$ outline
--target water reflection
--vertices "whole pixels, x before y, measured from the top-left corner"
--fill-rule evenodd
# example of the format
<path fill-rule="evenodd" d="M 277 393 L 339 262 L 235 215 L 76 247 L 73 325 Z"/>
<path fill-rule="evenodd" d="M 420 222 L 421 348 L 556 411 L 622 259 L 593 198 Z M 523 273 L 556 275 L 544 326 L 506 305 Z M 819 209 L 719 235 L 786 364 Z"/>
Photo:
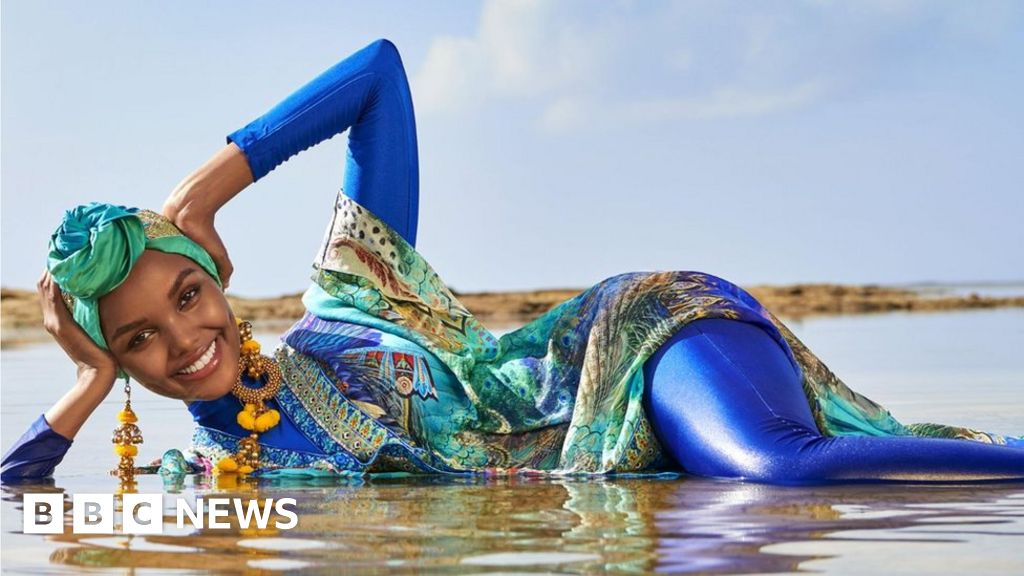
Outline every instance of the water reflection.
<path fill-rule="evenodd" d="M 1012 573 L 1015 569 L 1012 551 L 1024 544 L 1024 484 L 918 485 L 849 485 L 810 487 L 779 487 L 684 478 L 669 480 L 631 479 L 577 480 L 411 478 L 262 484 L 225 491 L 195 478 L 184 484 L 182 496 L 296 497 L 299 523 L 296 529 L 177 529 L 174 524 L 173 499 L 169 497 L 164 534 L 146 536 L 71 535 L 69 511 L 65 535 L 45 536 L 20 535 L 21 492 L 62 491 L 54 485 L 4 486 L 4 517 L 20 520 L 14 529 L 5 522 L 4 569 L 14 571 L 37 571 L 48 557 L 51 569 L 113 568 L 255 573 L 280 570 L 316 573 L 526 572 L 595 573 L 697 572 L 718 574 L 809 571 L 823 559 L 853 572 L 884 547 L 890 571 L 970 571 L 971 566 L 992 566 Z M 916 553 L 921 545 L 940 546 L 960 564 L 935 565 Z M 139 492 L 158 492 L 163 488 L 160 477 L 141 477 Z"/>

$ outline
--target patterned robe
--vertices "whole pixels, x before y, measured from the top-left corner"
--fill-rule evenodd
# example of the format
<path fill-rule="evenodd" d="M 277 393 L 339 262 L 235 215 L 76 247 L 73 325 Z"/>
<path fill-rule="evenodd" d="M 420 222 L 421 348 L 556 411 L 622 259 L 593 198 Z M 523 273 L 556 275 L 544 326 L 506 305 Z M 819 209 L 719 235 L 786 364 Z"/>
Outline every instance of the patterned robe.
<path fill-rule="evenodd" d="M 633 272 L 605 279 L 520 328 L 496 339 L 457 299 L 422 256 L 383 221 L 341 193 L 314 267 L 314 284 L 303 298 L 309 313 L 286 336 L 276 354 L 286 381 L 277 399 L 281 408 L 323 452 L 298 458 L 286 451 L 265 450 L 263 473 L 284 469 L 358 474 L 396 470 L 451 473 L 602 474 L 657 472 L 670 466 L 643 411 L 643 363 L 686 323 L 702 318 L 726 318 L 760 325 L 779 343 L 802 376 L 802 384 L 817 425 L 824 435 L 911 435 L 967 439 L 1003 445 L 1004 437 L 971 429 L 934 424 L 902 425 L 883 407 L 848 388 L 773 315 L 741 287 L 709 274 L 690 271 Z M 405 352 L 362 351 L 345 338 L 358 338 L 360 328 L 407 343 Z M 235 439 L 199 428 L 196 449 L 216 457 L 232 449 Z"/>

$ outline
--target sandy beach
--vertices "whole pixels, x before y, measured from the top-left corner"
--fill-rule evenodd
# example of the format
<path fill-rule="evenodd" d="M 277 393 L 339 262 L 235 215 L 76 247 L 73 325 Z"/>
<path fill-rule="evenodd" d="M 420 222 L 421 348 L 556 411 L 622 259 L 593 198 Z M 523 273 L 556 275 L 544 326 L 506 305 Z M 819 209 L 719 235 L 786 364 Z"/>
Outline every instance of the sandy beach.
<path fill-rule="evenodd" d="M 1024 307 L 1024 295 L 993 296 L 970 293 L 963 295 L 930 295 L 914 289 L 873 284 L 855 285 L 820 283 L 784 284 L 743 287 L 776 315 L 786 318 L 899 311 L 942 311 L 979 308 Z M 453 292 L 464 305 L 490 329 L 502 329 L 526 323 L 580 292 L 582 288 L 564 288 L 527 291 Z M 2 306 L 2 346 L 39 341 L 48 337 L 41 327 L 41 315 L 35 292 L 23 289 L 1 288 L 0 295 Z M 261 323 L 261 329 L 271 330 L 282 329 L 300 317 L 304 310 L 299 293 L 267 298 L 247 298 L 228 295 L 232 308 L 238 315 Z"/>

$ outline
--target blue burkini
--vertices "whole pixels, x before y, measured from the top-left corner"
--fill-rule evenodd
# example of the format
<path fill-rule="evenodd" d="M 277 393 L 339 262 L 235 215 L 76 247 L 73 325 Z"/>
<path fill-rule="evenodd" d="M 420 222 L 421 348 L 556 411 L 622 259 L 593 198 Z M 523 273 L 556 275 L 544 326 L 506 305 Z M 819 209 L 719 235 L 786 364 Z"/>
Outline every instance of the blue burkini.
<path fill-rule="evenodd" d="M 308 312 L 286 335 L 277 355 L 286 378 L 281 392 L 270 404 L 282 412 L 281 424 L 261 436 L 266 475 L 323 475 L 384 472 L 618 474 L 682 471 L 704 476 L 781 483 L 912 480 L 1024 480 L 1024 452 L 1018 439 L 953 426 L 900 424 L 886 409 L 846 387 L 788 329 L 740 287 L 707 273 L 678 271 L 623 274 L 609 278 L 516 331 L 496 338 L 463 308 L 414 247 L 418 207 L 418 173 L 415 125 L 411 97 L 399 54 L 391 43 L 380 39 L 341 61 L 260 117 L 227 137 L 244 151 L 256 181 L 300 151 L 350 128 L 345 184 L 331 215 L 327 238 L 316 259 L 314 281 L 304 298 Z M 50 475 L 70 445 L 40 418 L 3 458 L 3 480 Z M 211 459 L 231 452 L 244 432 L 234 421 L 240 403 L 231 395 L 189 405 L 197 423 L 194 451 Z"/>
<path fill-rule="evenodd" d="M 702 476 L 749 479 L 782 484 L 803 484 L 844 481 L 1020 479 L 1024 478 L 1024 444 L 1020 439 L 979 432 L 963 428 L 929 424 L 902 426 L 883 409 L 876 424 L 863 421 L 854 407 L 869 401 L 861 396 L 830 395 L 812 409 L 804 390 L 808 379 L 791 363 L 783 347 L 761 325 L 718 319 L 702 319 L 685 326 L 645 364 L 645 405 L 664 447 L 688 472 Z M 817 422 L 824 418 L 831 422 L 836 435 L 822 435 Z M 802 354 L 811 353 L 800 345 Z"/>

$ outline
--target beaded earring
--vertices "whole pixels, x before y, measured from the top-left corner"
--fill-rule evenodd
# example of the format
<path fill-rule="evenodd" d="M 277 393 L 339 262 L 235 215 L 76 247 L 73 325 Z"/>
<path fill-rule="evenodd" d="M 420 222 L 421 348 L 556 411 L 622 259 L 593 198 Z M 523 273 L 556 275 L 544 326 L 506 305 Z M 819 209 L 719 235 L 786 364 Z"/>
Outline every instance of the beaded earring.
<path fill-rule="evenodd" d="M 252 337 L 252 328 L 250 322 L 238 320 L 241 343 L 241 350 L 239 368 L 232 394 L 245 405 L 236 418 L 239 425 L 250 432 L 248 436 L 240 440 L 236 454 L 221 459 L 217 465 L 218 471 L 232 473 L 249 474 L 259 467 L 260 446 L 257 435 L 275 426 L 280 422 L 280 415 L 278 411 L 265 406 L 264 401 L 276 395 L 281 386 L 281 372 L 276 362 L 269 357 L 260 355 L 261 347 Z M 265 377 L 266 381 L 258 389 L 243 384 L 243 374 L 257 380 Z"/>
<path fill-rule="evenodd" d="M 130 380 L 126 379 L 124 389 L 126 396 L 125 405 L 123 409 L 119 411 L 117 417 L 120 425 L 114 430 L 112 440 L 114 447 L 114 453 L 121 457 L 117 468 L 110 473 L 118 477 L 123 487 L 133 485 L 135 471 L 134 458 L 138 453 L 137 444 L 143 443 L 142 433 L 136 423 L 138 419 L 131 406 L 131 391 Z"/>

